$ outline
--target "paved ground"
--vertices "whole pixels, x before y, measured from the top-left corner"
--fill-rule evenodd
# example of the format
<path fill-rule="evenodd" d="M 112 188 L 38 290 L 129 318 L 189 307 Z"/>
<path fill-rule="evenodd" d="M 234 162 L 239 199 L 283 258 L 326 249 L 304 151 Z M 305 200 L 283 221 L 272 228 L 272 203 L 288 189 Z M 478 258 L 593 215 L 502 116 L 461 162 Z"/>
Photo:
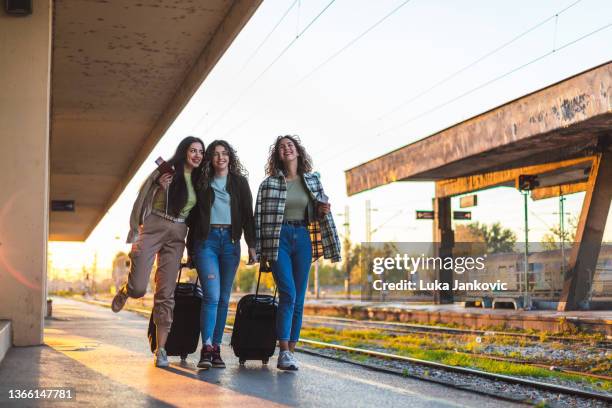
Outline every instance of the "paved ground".
<path fill-rule="evenodd" d="M 506 402 L 426 382 L 373 372 L 353 366 L 302 354 L 297 354 L 303 368 L 298 372 L 282 372 L 276 369 L 276 358 L 271 359 L 269 367 L 251 361 L 241 368 L 227 345 L 222 352 L 229 368 L 198 372 L 195 368 L 196 355 L 191 355 L 187 363 L 182 365 L 178 358 L 173 358 L 169 369 L 158 369 L 152 366 L 152 358 L 145 336 L 147 319 L 130 312 L 114 314 L 108 309 L 65 299 L 54 299 L 54 319 L 47 321 L 44 346 L 11 349 L 0 366 L 0 406 L 76 406 L 72 403 L 21 401 L 10 404 L 9 389 L 29 389 L 45 387 L 72 387 L 80 406 L 122 406 L 126 407 L 149 406 L 159 407 L 182 406 L 286 406 L 381 407 L 445 407 L 474 406 L 479 408 L 509 406 Z"/>

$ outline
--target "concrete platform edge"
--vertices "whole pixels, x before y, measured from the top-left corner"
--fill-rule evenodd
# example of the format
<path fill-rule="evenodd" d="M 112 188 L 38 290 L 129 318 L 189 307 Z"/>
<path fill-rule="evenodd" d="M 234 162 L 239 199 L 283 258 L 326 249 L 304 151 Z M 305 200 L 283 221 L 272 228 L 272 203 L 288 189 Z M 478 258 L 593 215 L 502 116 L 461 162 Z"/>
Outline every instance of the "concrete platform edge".
<path fill-rule="evenodd" d="M 392 308 L 381 308 L 346 306 L 334 306 L 310 305 L 306 304 L 304 310 L 305 314 L 311 314 L 347 317 L 361 319 L 429 324 L 445 324 L 456 323 L 477 329 L 496 328 L 510 328 L 515 329 L 544 331 L 552 333 L 570 331 L 575 328 L 588 332 L 601 333 L 607 336 L 612 336 L 612 322 L 605 320 L 568 317 L 564 318 L 560 317 L 523 316 L 519 313 L 503 314 L 460 313 L 449 311 L 425 311 L 407 310 Z"/>

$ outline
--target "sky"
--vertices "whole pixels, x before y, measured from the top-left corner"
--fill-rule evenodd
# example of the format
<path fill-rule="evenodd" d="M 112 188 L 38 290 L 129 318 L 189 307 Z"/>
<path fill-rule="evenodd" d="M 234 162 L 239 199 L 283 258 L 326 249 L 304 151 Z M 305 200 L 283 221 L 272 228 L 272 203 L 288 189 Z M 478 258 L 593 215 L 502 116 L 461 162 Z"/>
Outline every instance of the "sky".
<path fill-rule="evenodd" d="M 432 221 L 415 220 L 415 210 L 432 210 L 433 182 L 398 182 L 347 198 L 344 171 L 514 99 L 611 60 L 612 54 L 612 2 L 603 0 L 552 0 L 500 2 L 469 0 L 459 2 L 447 0 L 301 0 L 265 0 L 252 17 L 113 206 L 85 243 L 49 242 L 49 251 L 54 267 L 78 274 L 82 266 L 92 266 L 95 252 L 99 269 L 108 269 L 117 251 L 130 251 L 125 242 L 130 211 L 139 186 L 155 166 L 154 161 L 159 155 L 169 159 L 180 140 L 189 135 L 199 136 L 207 143 L 219 138 L 231 142 L 248 171 L 254 196 L 263 177 L 268 150 L 278 134 L 299 135 L 319 172 L 334 213 L 339 232 L 343 234 L 344 208 L 350 206 L 350 237 L 353 242 L 365 241 L 365 201 L 371 200 L 373 241 L 431 242 Z M 471 208 L 473 220 L 483 223 L 500 222 L 524 241 L 523 198 L 517 190 L 504 187 L 478 192 L 478 207 Z M 547 230 L 559 222 L 558 198 L 528 202 L 529 241 L 539 241 Z M 569 195 L 564 208 L 567 216 L 578 216 L 585 193 Z M 612 213 L 603 238 L 612 242 Z M 459 198 L 452 199 L 453 209 L 459 209 Z"/>

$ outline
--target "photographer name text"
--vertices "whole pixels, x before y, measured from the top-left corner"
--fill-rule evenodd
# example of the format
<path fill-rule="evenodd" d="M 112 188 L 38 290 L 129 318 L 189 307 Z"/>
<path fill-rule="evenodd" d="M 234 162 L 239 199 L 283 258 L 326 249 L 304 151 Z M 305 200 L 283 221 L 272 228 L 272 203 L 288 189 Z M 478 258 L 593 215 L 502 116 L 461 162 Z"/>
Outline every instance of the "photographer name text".
<path fill-rule="evenodd" d="M 406 280 L 402 280 L 398 282 L 386 282 L 380 279 L 372 282 L 372 286 L 374 290 L 383 291 L 392 291 L 396 290 L 400 291 L 411 290 L 447 290 L 472 291 L 487 291 L 491 290 L 496 291 L 503 291 L 508 290 L 507 283 L 499 280 L 495 282 L 479 282 L 475 280 L 471 282 L 463 282 L 455 280 L 452 286 L 449 283 L 436 280 L 429 282 L 421 280 L 414 282 Z"/>

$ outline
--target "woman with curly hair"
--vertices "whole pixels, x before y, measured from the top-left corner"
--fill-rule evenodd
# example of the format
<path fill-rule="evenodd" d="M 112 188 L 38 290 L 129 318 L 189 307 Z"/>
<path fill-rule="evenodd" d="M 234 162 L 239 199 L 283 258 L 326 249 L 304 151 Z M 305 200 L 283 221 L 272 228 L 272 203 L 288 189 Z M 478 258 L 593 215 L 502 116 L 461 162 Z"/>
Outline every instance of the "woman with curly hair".
<path fill-rule="evenodd" d="M 188 221 L 189 229 L 187 244 L 190 257 L 195 263 L 204 294 L 201 312 L 201 326 L 202 348 L 198 368 L 207 369 L 211 367 L 224 368 L 225 364 L 221 357 L 220 348 L 228 311 L 229 299 L 234 279 L 240 260 L 240 241 L 243 230 L 249 250 L 249 265 L 255 262 L 255 239 L 252 194 L 246 177 L 247 173 L 242 166 L 235 151 L 229 143 L 223 140 L 214 140 L 208 147 L 204 155 L 203 172 L 196 189 L 197 205 Z"/>
<path fill-rule="evenodd" d="M 298 364 L 293 354 L 300 334 L 305 295 L 311 263 L 322 255 L 333 262 L 340 261 L 340 244 L 328 201 L 317 173 L 312 173 L 312 160 L 296 136 L 279 136 L 271 147 L 266 169 L 267 178 L 260 185 L 256 202 L 255 217 L 256 251 L 260 264 L 260 271 L 272 271 L 279 293 L 279 304 L 276 322 L 276 327 L 280 350 L 277 367 L 283 370 L 298 370 Z"/>

